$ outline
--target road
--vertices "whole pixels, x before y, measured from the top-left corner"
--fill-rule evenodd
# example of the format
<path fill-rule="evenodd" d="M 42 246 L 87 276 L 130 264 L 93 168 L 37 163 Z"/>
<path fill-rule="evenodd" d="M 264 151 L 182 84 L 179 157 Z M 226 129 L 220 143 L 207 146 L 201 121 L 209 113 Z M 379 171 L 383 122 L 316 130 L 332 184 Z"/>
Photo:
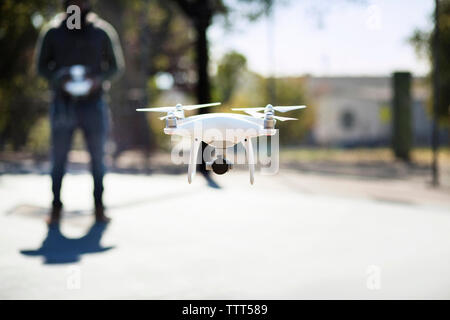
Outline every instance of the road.
<path fill-rule="evenodd" d="M 366 181 L 342 177 L 322 176 L 286 171 L 274 176 L 256 176 L 256 184 L 250 187 L 246 172 L 236 171 L 217 179 L 221 189 L 209 188 L 200 176 L 189 186 L 184 175 L 143 175 L 109 174 L 106 179 L 106 201 L 113 221 L 108 227 L 92 226 L 91 205 L 91 177 L 84 173 L 68 174 L 64 182 L 65 218 L 60 229 L 45 227 L 44 218 L 51 199 L 49 177 L 42 175 L 0 175 L 0 299 L 302 299 L 313 299 L 450 298 L 450 199 L 448 190 L 433 190 L 421 184 L 394 180 Z"/>

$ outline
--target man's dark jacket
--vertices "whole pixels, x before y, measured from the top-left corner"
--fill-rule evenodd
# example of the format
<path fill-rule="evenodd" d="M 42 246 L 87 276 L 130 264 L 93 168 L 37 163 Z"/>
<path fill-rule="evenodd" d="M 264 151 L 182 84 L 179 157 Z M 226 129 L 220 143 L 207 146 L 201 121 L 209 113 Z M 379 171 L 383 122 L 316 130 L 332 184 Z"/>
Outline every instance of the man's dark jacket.
<path fill-rule="evenodd" d="M 85 65 L 94 77 L 99 77 L 101 81 L 110 80 L 124 69 L 124 61 L 119 39 L 113 27 L 93 13 L 89 13 L 86 19 L 86 23 L 81 30 L 69 30 L 66 25 L 65 14 L 61 14 L 54 18 L 43 31 L 39 41 L 37 55 L 37 66 L 39 74 L 47 79 L 54 89 L 59 87 L 62 74 L 62 71 L 73 65 Z"/>

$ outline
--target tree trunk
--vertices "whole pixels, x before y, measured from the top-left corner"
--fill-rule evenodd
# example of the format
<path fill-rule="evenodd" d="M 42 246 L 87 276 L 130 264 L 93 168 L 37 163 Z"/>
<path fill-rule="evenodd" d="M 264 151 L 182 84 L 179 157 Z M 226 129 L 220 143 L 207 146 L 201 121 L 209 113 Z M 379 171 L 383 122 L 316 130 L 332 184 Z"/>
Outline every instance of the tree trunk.
<path fill-rule="evenodd" d="M 211 92 L 210 94 L 211 86 L 210 81 L 208 73 L 209 65 L 209 56 L 207 35 L 207 31 L 209 23 L 205 21 L 196 21 L 195 26 L 197 35 L 196 44 L 196 65 L 198 78 L 197 81 L 196 94 L 198 103 L 209 103 L 211 98 Z M 206 113 L 208 112 L 207 108 L 199 109 L 199 113 Z"/>
<path fill-rule="evenodd" d="M 198 75 L 196 91 L 197 100 L 199 104 L 211 102 L 211 95 L 210 91 L 211 87 L 210 81 L 208 73 L 209 65 L 209 57 L 208 46 L 207 33 L 208 23 L 201 21 L 199 21 L 195 24 L 197 36 L 196 43 L 196 61 L 197 75 Z M 203 155 L 207 145 L 205 142 L 202 142 L 200 149 L 202 156 L 202 163 L 198 166 L 198 170 L 204 174 L 206 173 L 206 164 Z M 199 114 L 204 114 L 209 112 L 208 108 L 199 108 Z"/>
<path fill-rule="evenodd" d="M 211 23 L 212 11 L 208 0 L 199 0 L 194 2 L 190 2 L 183 0 L 175 0 L 187 16 L 192 20 L 196 33 L 196 43 L 195 41 L 196 57 L 197 80 L 196 93 L 197 101 L 199 104 L 211 102 L 211 85 L 208 73 L 209 69 L 209 57 L 207 31 Z M 205 175 L 207 173 L 203 154 L 207 144 L 203 142 L 200 148 L 202 163 L 198 166 L 198 170 Z M 204 114 L 209 112 L 209 108 L 202 108 L 197 112 L 200 114 Z"/>

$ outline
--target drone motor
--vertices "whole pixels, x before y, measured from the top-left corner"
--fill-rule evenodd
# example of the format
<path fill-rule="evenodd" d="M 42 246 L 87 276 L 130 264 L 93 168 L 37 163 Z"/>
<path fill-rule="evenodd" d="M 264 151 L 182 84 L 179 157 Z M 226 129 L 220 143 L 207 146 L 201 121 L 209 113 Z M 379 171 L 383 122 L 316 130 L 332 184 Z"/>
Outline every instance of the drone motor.
<path fill-rule="evenodd" d="M 274 129 L 275 125 L 275 121 L 273 112 L 270 111 L 265 113 L 264 122 L 264 129 Z"/>
<path fill-rule="evenodd" d="M 168 116 L 166 118 L 166 127 L 172 129 L 177 127 L 177 118 L 173 112 L 169 112 Z"/>

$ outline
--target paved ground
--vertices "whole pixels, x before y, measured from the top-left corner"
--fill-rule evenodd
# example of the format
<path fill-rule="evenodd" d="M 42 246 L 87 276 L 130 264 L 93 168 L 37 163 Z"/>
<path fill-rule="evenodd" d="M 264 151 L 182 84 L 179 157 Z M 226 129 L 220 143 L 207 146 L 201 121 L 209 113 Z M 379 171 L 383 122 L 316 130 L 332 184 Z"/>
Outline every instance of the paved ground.
<path fill-rule="evenodd" d="M 354 298 L 450 298 L 450 194 L 448 190 L 432 190 L 422 183 L 396 180 L 369 180 L 315 175 L 285 171 L 274 177 L 256 175 L 256 185 L 250 187 L 246 172 L 237 171 L 218 179 L 222 189 L 209 188 L 199 176 L 193 185 L 188 185 L 184 175 L 142 175 L 110 174 L 107 178 L 107 201 L 113 221 L 106 229 L 91 224 L 90 205 L 91 180 L 87 174 L 70 174 L 65 181 L 66 217 L 59 231 L 55 229 L 48 230 L 43 221 L 50 199 L 50 181 L 46 175 L 0 175 L 0 298 L 38 298 L 77 299 L 82 298 L 203 299 Z"/>

